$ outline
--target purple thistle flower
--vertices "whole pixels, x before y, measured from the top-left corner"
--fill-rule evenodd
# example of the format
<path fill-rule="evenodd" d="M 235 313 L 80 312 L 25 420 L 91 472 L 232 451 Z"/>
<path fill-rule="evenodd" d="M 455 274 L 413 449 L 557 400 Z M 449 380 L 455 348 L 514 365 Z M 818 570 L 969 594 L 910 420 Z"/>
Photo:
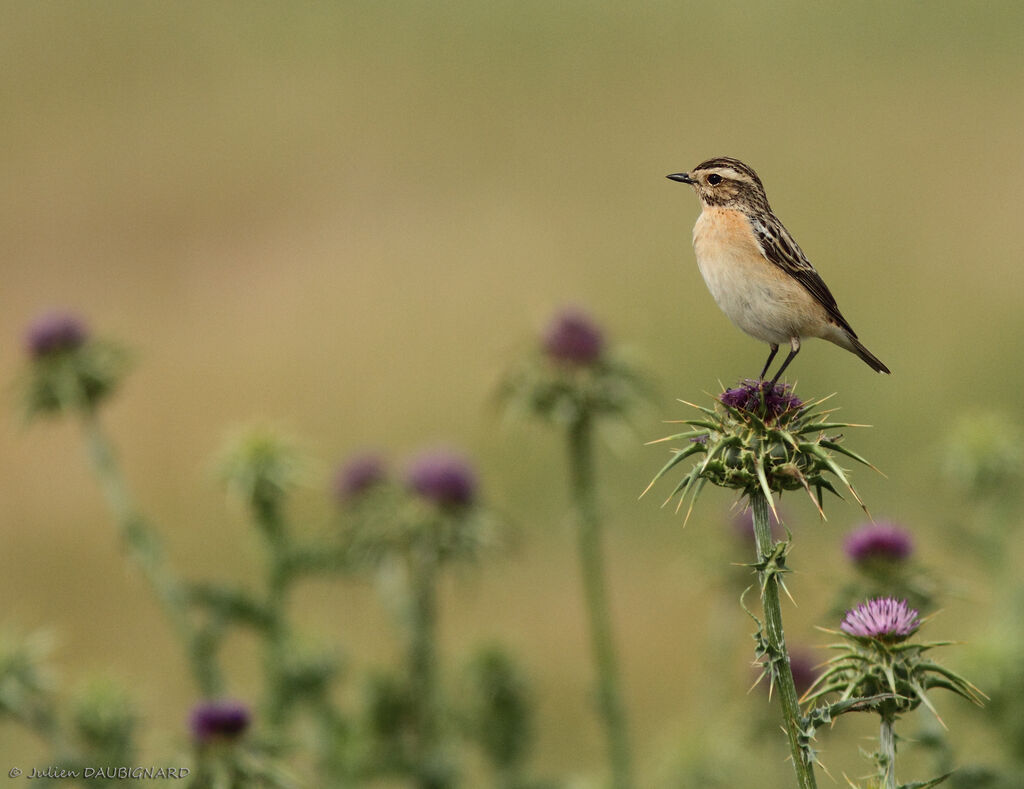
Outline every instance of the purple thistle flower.
<path fill-rule="evenodd" d="M 789 384 L 777 383 L 773 387 L 769 381 L 746 379 L 738 386 L 727 390 L 718 397 L 722 403 L 736 409 L 759 415 L 763 415 L 765 419 L 773 420 L 785 413 L 799 409 L 803 406 L 803 401 L 792 393 Z"/>
<path fill-rule="evenodd" d="M 207 743 L 216 740 L 230 741 L 239 738 L 250 725 L 251 716 L 247 707 L 240 702 L 228 700 L 203 701 L 194 707 L 190 715 L 189 722 L 194 739 L 200 743 Z"/>
<path fill-rule="evenodd" d="M 567 308 L 556 315 L 543 334 L 543 348 L 548 357 L 556 361 L 581 366 L 590 365 L 597 361 L 603 352 L 605 343 L 602 331 L 588 314 L 576 309 Z"/>
<path fill-rule="evenodd" d="M 341 466 L 336 473 L 334 480 L 334 490 L 337 500 L 343 503 L 351 501 L 371 488 L 385 481 L 387 474 L 386 462 L 379 454 L 367 452 L 352 457 Z"/>
<path fill-rule="evenodd" d="M 52 312 L 41 315 L 30 324 L 25 335 L 26 347 L 30 356 L 36 359 L 52 354 L 76 349 L 84 343 L 88 336 L 88 331 L 83 321 L 72 314 L 60 312 Z"/>
<path fill-rule="evenodd" d="M 421 453 L 409 465 L 406 480 L 409 488 L 424 498 L 444 507 L 456 507 L 470 504 L 475 497 L 477 485 L 476 475 L 473 469 L 462 456 L 446 450 L 435 450 Z"/>
<path fill-rule="evenodd" d="M 864 525 L 849 534 L 844 542 L 844 550 L 849 559 L 856 564 L 862 564 L 875 560 L 886 560 L 894 562 L 902 562 L 909 558 L 913 551 L 913 540 L 906 530 L 891 522 L 879 522 Z"/>
<path fill-rule="evenodd" d="M 856 638 L 863 638 L 892 643 L 902 641 L 914 633 L 921 625 L 918 611 L 909 607 L 906 600 L 897 600 L 891 597 L 871 599 L 848 611 L 840 627 L 845 633 Z"/>

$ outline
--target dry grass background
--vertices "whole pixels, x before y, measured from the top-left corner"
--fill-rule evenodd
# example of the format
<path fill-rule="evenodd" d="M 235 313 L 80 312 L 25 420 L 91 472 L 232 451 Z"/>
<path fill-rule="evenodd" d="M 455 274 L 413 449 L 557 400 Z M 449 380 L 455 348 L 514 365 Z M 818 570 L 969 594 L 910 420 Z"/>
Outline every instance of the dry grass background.
<path fill-rule="evenodd" d="M 137 350 L 139 367 L 106 415 L 140 500 L 160 524 L 175 559 L 190 573 L 246 578 L 259 563 L 245 524 L 208 479 L 208 460 L 230 427 L 260 419 L 282 424 L 329 468 L 354 448 L 382 447 L 397 457 L 437 441 L 465 447 L 479 460 L 486 497 L 523 528 L 519 553 L 465 573 L 445 590 L 444 652 L 455 661 L 480 640 L 500 639 L 523 655 L 540 703 L 540 767 L 553 774 L 599 773 L 600 737 L 588 707 L 589 666 L 556 439 L 534 426 L 500 430 L 483 407 L 496 376 L 553 309 L 567 302 L 586 305 L 655 370 L 661 385 L 658 407 L 638 421 L 636 442 L 619 442 L 601 458 L 615 608 L 635 740 L 645 785 L 661 785 L 678 752 L 694 748 L 721 701 L 703 692 L 715 670 L 731 694 L 745 689 L 748 621 L 736 607 L 715 602 L 734 555 L 722 527 L 730 499 L 710 495 L 686 530 L 653 500 L 634 501 L 662 457 L 642 444 L 683 411 L 674 397 L 694 398 L 758 369 L 765 350 L 726 323 L 700 281 L 688 242 L 697 200 L 662 177 L 713 155 L 737 155 L 759 169 L 775 208 L 824 276 L 863 339 L 896 373 L 884 380 L 835 348 L 811 342 L 793 369 L 804 395 L 838 392 L 844 418 L 876 426 L 853 440 L 889 477 L 858 472 L 856 482 L 875 514 L 902 520 L 918 533 L 924 560 L 952 575 L 958 587 L 933 635 L 969 638 L 984 629 L 984 606 L 996 595 L 942 537 L 954 504 L 935 475 L 936 437 L 959 413 L 992 409 L 1020 416 L 1024 171 L 1024 7 L 1014 3 L 909 5 L 874 2 L 829 9 L 805 3 L 417 2 L 386 3 L 5 3 L 0 33 L 2 308 L 0 312 L 0 379 L 11 380 L 20 364 L 22 326 L 43 308 L 68 306 Z M 10 408 L 0 443 L 3 620 L 28 628 L 49 625 L 60 635 L 59 661 L 67 683 L 99 670 L 124 678 L 143 697 L 152 753 L 174 745 L 192 698 L 177 649 L 138 576 L 124 564 L 70 426 L 21 429 Z M 838 542 L 860 513 L 839 502 L 824 526 L 802 501 L 789 504 L 799 541 L 790 639 L 810 641 L 841 563 Z M 389 625 L 368 586 L 312 586 L 300 601 L 307 628 L 344 644 L 354 672 L 394 652 Z M 230 646 L 242 697 L 256 669 L 241 639 Z M 734 645 L 735 666 L 707 666 L 708 634 Z M 850 739 L 827 742 L 831 765 L 857 773 Z M 0 762 L 14 762 L 37 746 L 5 730 Z M 314 486 L 298 506 L 316 520 L 330 511 L 325 492 Z M 956 736 L 983 738 L 946 703 Z"/>

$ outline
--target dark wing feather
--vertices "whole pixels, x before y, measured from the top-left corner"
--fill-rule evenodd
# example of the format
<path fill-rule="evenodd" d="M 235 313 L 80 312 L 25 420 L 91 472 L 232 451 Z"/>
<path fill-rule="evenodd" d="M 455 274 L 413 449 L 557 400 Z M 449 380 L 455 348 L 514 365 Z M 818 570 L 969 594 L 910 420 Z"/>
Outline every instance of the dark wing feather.
<path fill-rule="evenodd" d="M 790 234 L 774 214 L 770 214 L 765 218 L 747 215 L 765 258 L 801 283 L 832 319 L 852 336 L 857 336 L 839 310 L 835 299 L 825 283 Z"/>

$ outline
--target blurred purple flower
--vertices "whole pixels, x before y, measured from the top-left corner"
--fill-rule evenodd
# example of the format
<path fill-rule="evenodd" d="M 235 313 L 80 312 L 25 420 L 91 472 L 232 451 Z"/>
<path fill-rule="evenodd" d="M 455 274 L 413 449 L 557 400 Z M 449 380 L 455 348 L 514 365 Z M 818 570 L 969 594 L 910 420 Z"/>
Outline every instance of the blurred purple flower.
<path fill-rule="evenodd" d="M 849 559 L 857 565 L 879 559 L 900 562 L 909 558 L 913 551 L 913 541 L 908 531 L 891 522 L 877 522 L 863 525 L 848 535 L 844 543 L 844 550 Z"/>
<path fill-rule="evenodd" d="M 765 419 L 776 419 L 783 414 L 803 407 L 803 401 L 792 393 L 789 384 L 779 383 L 772 386 L 770 381 L 746 379 L 738 386 L 724 391 L 719 398 L 722 403 L 736 409 L 759 415 L 763 415 Z"/>
<path fill-rule="evenodd" d="M 461 456 L 448 450 L 431 450 L 423 453 L 413 459 L 409 466 L 406 478 L 409 488 L 421 496 L 439 505 L 452 507 L 468 505 L 474 500 L 477 484 L 476 474 L 468 462 Z"/>
<path fill-rule="evenodd" d="M 909 607 L 906 600 L 897 600 L 891 597 L 870 599 L 847 612 L 840 628 L 849 635 L 858 638 L 866 638 L 886 642 L 896 642 L 901 641 L 913 634 L 921 625 L 918 611 Z"/>
<path fill-rule="evenodd" d="M 251 715 L 248 708 L 240 702 L 228 700 L 203 701 L 194 707 L 190 715 L 189 723 L 194 739 L 200 743 L 207 743 L 216 740 L 234 740 L 241 736 L 250 725 Z"/>
<path fill-rule="evenodd" d="M 818 675 L 816 667 L 818 662 L 809 652 L 794 647 L 790 652 L 790 666 L 793 676 L 797 694 L 802 695 L 813 685 Z"/>
<path fill-rule="evenodd" d="M 342 503 L 349 502 L 373 487 L 385 481 L 387 474 L 387 468 L 386 463 L 382 456 L 369 452 L 365 452 L 354 456 L 347 460 L 337 471 L 334 480 L 334 490 L 337 500 Z"/>
<path fill-rule="evenodd" d="M 577 309 L 567 308 L 558 313 L 548 326 L 543 336 L 543 347 L 546 354 L 555 361 L 578 365 L 588 365 L 594 363 L 601 355 L 605 345 L 602 331 L 589 315 Z"/>
<path fill-rule="evenodd" d="M 81 346 L 88 338 L 88 331 L 83 321 L 73 314 L 60 312 L 52 312 L 41 315 L 30 324 L 26 332 L 25 338 L 27 351 L 35 359 L 55 353 L 73 350 Z"/>
<path fill-rule="evenodd" d="M 746 507 L 732 517 L 731 524 L 734 532 L 738 537 L 754 545 L 755 538 L 753 524 L 753 512 L 750 507 Z M 770 525 L 772 536 L 777 540 L 785 538 L 786 534 L 778 518 L 775 510 L 771 510 L 769 514 Z"/>

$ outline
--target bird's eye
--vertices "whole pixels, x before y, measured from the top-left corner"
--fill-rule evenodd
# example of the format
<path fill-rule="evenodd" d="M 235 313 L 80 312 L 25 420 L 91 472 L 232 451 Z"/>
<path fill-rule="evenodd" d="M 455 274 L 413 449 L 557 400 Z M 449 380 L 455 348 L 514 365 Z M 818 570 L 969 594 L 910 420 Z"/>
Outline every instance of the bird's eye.
<path fill-rule="evenodd" d="M 720 184 L 723 179 L 719 174 L 713 173 L 707 177 L 708 184 L 714 186 Z"/>

